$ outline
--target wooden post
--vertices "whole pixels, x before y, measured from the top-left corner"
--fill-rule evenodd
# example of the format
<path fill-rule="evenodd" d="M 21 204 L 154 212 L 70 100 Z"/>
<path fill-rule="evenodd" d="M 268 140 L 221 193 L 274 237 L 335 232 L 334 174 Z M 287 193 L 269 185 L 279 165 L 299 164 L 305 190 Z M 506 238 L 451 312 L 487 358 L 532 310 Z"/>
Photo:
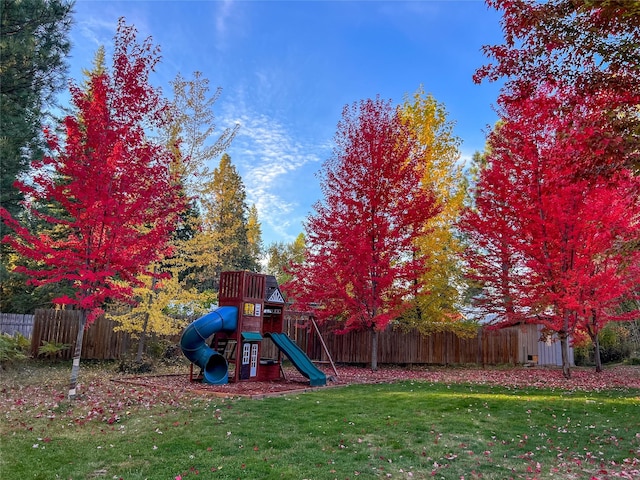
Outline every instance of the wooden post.
<path fill-rule="evenodd" d="M 338 377 L 338 373 L 334 363 L 330 354 L 323 339 L 323 338 L 315 321 L 312 317 L 311 319 L 313 325 L 322 345 L 324 350 L 328 357 L 336 377 Z"/>
<path fill-rule="evenodd" d="M 86 310 L 80 310 L 80 317 L 78 321 L 78 330 L 73 360 L 68 397 L 71 401 L 77 397 L 77 393 L 76 389 L 78 381 L 78 376 L 80 364 L 83 340 L 85 325 L 86 327 L 86 318 L 87 314 Z"/>

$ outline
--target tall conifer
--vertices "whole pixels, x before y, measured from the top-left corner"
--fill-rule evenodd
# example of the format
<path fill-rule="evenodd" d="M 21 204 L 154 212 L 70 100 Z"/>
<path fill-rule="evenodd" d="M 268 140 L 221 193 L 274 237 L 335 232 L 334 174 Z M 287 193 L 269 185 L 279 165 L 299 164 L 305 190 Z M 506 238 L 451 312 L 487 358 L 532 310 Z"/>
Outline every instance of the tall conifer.
<path fill-rule="evenodd" d="M 24 211 L 21 204 L 25 196 L 13 183 L 28 172 L 31 161 L 42 156 L 45 143 L 41 132 L 48 110 L 54 103 L 55 94 L 64 86 L 67 70 L 66 57 L 70 49 L 68 36 L 72 21 L 73 2 L 61 0 L 32 0 L 26 1 L 0 0 L 0 201 L 0 206 L 8 211 L 13 217 L 19 217 Z M 21 261 L 5 244 L 0 249 L 0 310 L 4 312 L 15 312 L 24 313 L 33 307 L 33 302 L 45 301 L 48 295 L 35 294 L 32 286 L 25 285 L 25 280 L 21 275 L 10 272 Z M 0 222 L 0 239 L 8 232 L 4 223 Z"/>
<path fill-rule="evenodd" d="M 191 260 L 195 269 L 191 276 L 200 290 L 206 289 L 217 291 L 220 272 L 228 270 L 258 270 L 257 259 L 252 257 L 248 234 L 248 217 L 249 211 L 246 201 L 246 193 L 244 184 L 229 155 L 224 153 L 219 164 L 213 171 L 210 180 L 204 184 L 199 198 L 202 206 L 202 229 L 192 243 Z"/>

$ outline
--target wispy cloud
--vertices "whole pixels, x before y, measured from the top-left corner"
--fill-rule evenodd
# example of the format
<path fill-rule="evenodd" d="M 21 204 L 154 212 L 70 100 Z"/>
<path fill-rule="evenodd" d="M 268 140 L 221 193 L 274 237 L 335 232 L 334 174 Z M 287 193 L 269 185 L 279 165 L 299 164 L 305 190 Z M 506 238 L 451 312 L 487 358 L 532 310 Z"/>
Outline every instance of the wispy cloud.
<path fill-rule="evenodd" d="M 116 25 L 110 20 L 106 20 L 101 17 L 94 15 L 82 17 L 78 22 L 78 28 L 77 28 L 80 38 L 76 40 L 79 44 L 88 44 L 91 48 L 95 49 L 100 46 L 106 46 L 113 43 L 113 39 L 116 29 Z"/>
<path fill-rule="evenodd" d="M 292 132 L 276 120 L 266 115 L 253 112 L 235 110 L 235 114 L 226 111 L 222 124 L 240 123 L 241 127 L 229 151 L 233 162 L 238 168 L 246 188 L 249 203 L 255 203 L 264 229 L 268 228 L 278 240 L 292 241 L 301 230 L 302 217 L 294 216 L 294 212 L 299 212 L 299 195 L 292 191 L 296 189 L 304 190 L 304 186 L 292 181 L 310 164 L 319 163 L 321 159 L 317 154 L 318 146 L 304 145 L 299 139 L 295 139 Z"/>
<path fill-rule="evenodd" d="M 74 46 L 74 50 L 79 50 L 81 54 L 88 51 L 95 52 L 97 47 L 104 46 L 108 52 L 112 51 L 117 28 L 118 20 L 123 14 L 116 3 L 101 4 L 101 8 L 97 8 L 93 2 L 76 2 L 75 25 L 72 31 Z M 133 25 L 137 29 L 140 41 L 152 34 L 148 20 L 149 12 L 141 6 L 134 6 L 124 18 L 127 25 Z"/>
<path fill-rule="evenodd" d="M 242 20 L 242 10 L 238 8 L 239 3 L 235 0 L 225 0 L 211 3 L 212 7 L 212 33 L 215 40 L 213 43 L 215 50 L 222 52 L 227 50 L 237 36 L 243 35 Z"/>
<path fill-rule="evenodd" d="M 227 22 L 231 14 L 232 10 L 233 0 L 224 0 L 223 2 L 219 2 L 218 7 L 219 7 L 216 11 L 215 21 L 216 33 L 219 38 L 224 38 L 227 33 Z"/>

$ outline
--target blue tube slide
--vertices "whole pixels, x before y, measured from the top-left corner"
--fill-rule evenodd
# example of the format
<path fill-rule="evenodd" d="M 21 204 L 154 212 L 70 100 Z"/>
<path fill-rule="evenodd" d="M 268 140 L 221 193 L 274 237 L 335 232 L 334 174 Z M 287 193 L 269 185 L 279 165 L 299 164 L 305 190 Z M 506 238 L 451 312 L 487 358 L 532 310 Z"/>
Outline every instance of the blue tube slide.
<path fill-rule="evenodd" d="M 223 306 L 201 317 L 186 327 L 181 337 L 180 344 L 183 353 L 191 362 L 202 368 L 203 374 L 203 382 L 210 384 L 228 384 L 228 364 L 226 358 L 206 344 L 207 338 L 220 331 L 231 332 L 235 331 L 237 327 L 238 311 L 237 307 L 229 306 Z"/>

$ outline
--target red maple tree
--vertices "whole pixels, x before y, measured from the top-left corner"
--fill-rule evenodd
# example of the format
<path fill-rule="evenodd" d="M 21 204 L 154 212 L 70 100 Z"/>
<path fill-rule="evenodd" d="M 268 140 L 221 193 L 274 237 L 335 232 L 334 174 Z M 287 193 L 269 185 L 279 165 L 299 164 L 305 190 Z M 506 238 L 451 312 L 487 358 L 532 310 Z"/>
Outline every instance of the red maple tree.
<path fill-rule="evenodd" d="M 637 235 L 628 232 L 637 205 L 623 203 L 638 196 L 638 184 L 629 173 L 640 167 L 639 120 L 636 107 L 640 102 L 639 34 L 640 30 L 640 8 L 632 2 L 596 2 L 585 0 L 552 0 L 545 2 L 530 2 L 523 0 L 486 0 L 487 6 L 502 11 L 503 43 L 482 48 L 492 61 L 476 71 L 474 81 L 506 79 L 497 102 L 510 123 L 505 132 L 514 131 L 520 122 L 519 140 L 511 137 L 512 146 L 503 145 L 530 160 L 546 155 L 540 166 L 556 173 L 539 178 L 537 197 L 549 199 L 547 203 L 530 198 L 524 202 L 525 209 L 537 204 L 539 221 L 525 225 L 545 247 L 546 258 L 538 261 L 538 267 L 545 266 L 547 278 L 559 283 L 547 297 L 567 308 L 561 331 L 590 336 L 596 346 L 596 363 L 599 370 L 598 332 L 609 320 L 624 318 L 612 314 L 623 297 L 633 295 L 629 283 L 638 282 L 633 266 L 637 261 Z M 573 221 L 579 221 L 585 209 L 593 216 L 602 215 L 600 230 L 592 227 L 594 222 L 571 226 Z M 611 200 L 609 218 L 598 204 L 602 201 L 606 205 L 608 196 Z M 515 215 L 514 219 L 518 236 L 525 218 Z M 575 243 L 577 250 L 572 250 L 577 231 L 582 232 L 584 244 Z M 610 227 L 618 235 L 607 239 L 601 230 Z M 527 301 L 539 301 L 545 290 L 541 289 Z M 551 245 L 558 252 L 564 247 L 564 256 L 558 254 L 554 264 Z M 508 153 L 493 160 L 509 164 Z M 511 303 L 516 312 L 532 307 Z M 510 176 L 534 175 L 525 169 Z M 490 294 L 484 294 L 488 306 L 495 303 Z M 524 273 L 520 265 L 511 271 L 517 275 Z M 583 250 L 592 252 L 585 257 L 577 253 Z M 554 156 L 553 169 L 546 164 Z M 588 241 L 590 233 L 599 241 Z M 555 184 L 551 177 L 564 180 Z M 554 230 L 552 217 L 558 222 Z M 487 181 L 496 185 L 497 179 Z M 527 277 L 525 285 L 533 281 Z M 505 294 L 502 299 L 513 299 Z M 526 241 L 518 252 L 525 249 Z"/>
<path fill-rule="evenodd" d="M 638 280 L 637 271 L 638 251 L 623 248 L 638 239 L 637 219 L 640 214 L 639 179 L 626 169 L 600 176 L 581 177 L 575 173 L 594 153 L 589 146 L 602 140 L 597 129 L 592 128 L 595 116 L 607 116 L 598 96 L 585 96 L 583 104 L 560 115 L 565 93 L 576 99 L 575 92 L 565 92 L 548 86 L 538 90 L 535 97 L 514 103 L 501 111 L 503 121 L 490 136 L 487 162 L 476 187 L 476 205 L 465 213 L 460 226 L 469 236 L 473 246 L 466 253 L 474 277 L 484 285 L 483 295 L 479 296 L 479 306 L 486 312 L 495 315 L 494 323 L 501 325 L 525 322 L 541 324 L 558 334 L 563 345 L 563 369 L 566 376 L 570 375 L 567 353 L 568 338 L 587 331 L 597 345 L 597 332 L 609 321 L 630 319 L 639 313 L 618 314 L 617 309 L 623 300 L 632 296 Z"/>
<path fill-rule="evenodd" d="M 543 2 L 533 2 L 526 0 L 485 0 L 488 6 L 502 12 L 503 44 L 482 47 L 491 61 L 476 71 L 474 81 L 506 79 L 498 101 L 503 107 L 535 95 L 536 90 L 546 83 L 563 90 L 570 87 L 576 94 L 564 98 L 563 109 L 579 108 L 585 97 L 601 96 L 599 105 L 610 113 L 599 120 L 607 125 L 601 132 L 602 136 L 593 135 L 589 138 L 597 143 L 590 149 L 604 153 L 583 160 L 582 169 L 577 173 L 582 175 L 611 173 L 620 168 L 638 169 L 640 165 L 640 145 L 637 133 L 640 128 L 640 119 L 636 112 L 640 100 L 640 44 L 638 40 L 640 33 L 640 5 L 636 2 L 578 0 L 550 0 Z M 601 142 L 604 137 L 615 141 Z"/>
<path fill-rule="evenodd" d="M 309 217 L 306 226 L 306 257 L 304 263 L 292 266 L 293 279 L 283 287 L 299 309 L 313 309 L 319 320 L 336 319 L 342 332 L 359 329 L 372 331 L 371 368 L 377 369 L 377 333 L 400 315 L 410 294 L 415 292 L 414 281 L 425 268 L 425 258 L 417 255 L 413 238 L 424 233 L 427 220 L 437 213 L 433 193 L 421 182 L 420 159 L 416 154 L 416 141 L 410 130 L 401 120 L 398 109 L 377 97 L 346 106 L 337 130 L 333 155 L 323 166 L 321 187 L 326 200 L 315 205 L 316 213 Z"/>
<path fill-rule="evenodd" d="M 72 284 L 75 295 L 56 298 L 53 303 L 70 305 L 82 311 L 76 347 L 69 396 L 74 398 L 84 328 L 101 314 L 104 302 L 110 299 L 129 299 L 139 274 L 147 271 L 150 264 L 166 255 L 168 242 L 185 204 L 178 180 L 171 175 L 169 167 L 175 156 L 167 146 L 151 140 L 148 134 L 149 128 L 160 127 L 166 117 L 167 107 L 159 92 L 149 84 L 149 76 L 160 57 L 150 39 L 137 43 L 135 27 L 127 26 L 121 18 L 116 35 L 112 73 L 101 67 L 90 73 L 85 87 L 71 86 L 71 93 L 75 114 L 64 118 L 65 135 L 62 142 L 50 131 L 45 132 L 52 153 L 33 165 L 33 175 L 29 182 L 18 182 L 18 188 L 30 199 L 29 212 L 50 224 L 52 233 L 32 232 L 2 211 L 2 218 L 16 233 L 4 239 L 21 255 L 37 261 L 41 268 L 35 269 L 20 268 L 36 286 L 63 281 Z M 60 215 L 54 216 L 42 207 L 54 204 Z"/>

